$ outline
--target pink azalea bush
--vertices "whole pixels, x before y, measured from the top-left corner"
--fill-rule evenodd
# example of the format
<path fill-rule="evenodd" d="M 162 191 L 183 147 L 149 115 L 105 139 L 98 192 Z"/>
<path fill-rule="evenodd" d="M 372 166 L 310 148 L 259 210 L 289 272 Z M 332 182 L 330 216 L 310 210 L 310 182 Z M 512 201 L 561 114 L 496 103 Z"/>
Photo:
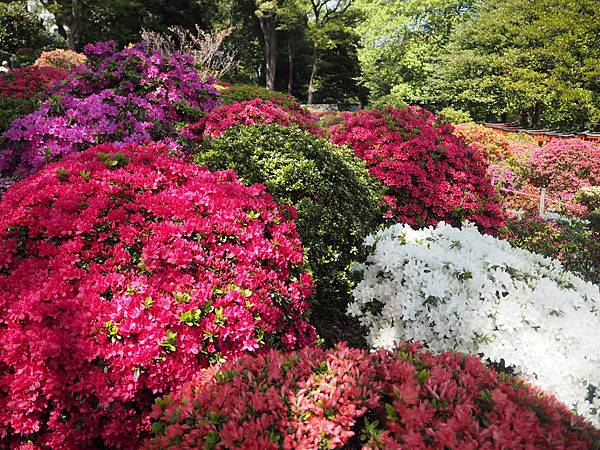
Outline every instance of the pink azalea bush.
<path fill-rule="evenodd" d="M 186 386 L 182 391 L 158 401 L 152 415 L 156 420 L 152 428 L 155 436 L 145 442 L 144 449 L 306 449 L 335 448 L 404 449 L 551 448 L 569 448 L 590 449 L 597 445 L 600 433 L 554 398 L 533 388 L 518 378 L 500 373 L 484 365 L 478 357 L 447 353 L 436 356 L 420 350 L 417 344 L 404 344 L 394 353 L 350 349 L 342 344 L 331 350 L 306 349 L 296 353 L 284 354 L 274 351 L 253 358 L 249 357 L 203 373 L 198 380 Z"/>
<path fill-rule="evenodd" d="M 529 180 L 535 187 L 546 187 L 549 195 L 557 200 L 559 210 L 578 215 L 584 215 L 586 210 L 574 201 L 574 196 L 580 189 L 592 186 L 600 186 L 600 144 L 576 139 L 555 139 L 534 151 L 528 161 L 529 173 Z"/>
<path fill-rule="evenodd" d="M 168 149 L 160 143 L 144 147 L 103 144 L 48 166 L 12 186 L 1 199 L 0 236 L 0 440 L 9 447 L 30 441 L 39 448 L 62 449 L 109 448 L 136 448 L 149 425 L 147 419 L 154 398 L 182 386 L 209 365 L 246 354 L 261 354 L 268 346 L 289 350 L 314 343 L 316 334 L 304 317 L 313 281 L 302 269 L 303 253 L 289 207 L 279 207 L 261 185 L 243 186 L 232 171 L 212 172 L 168 155 Z"/>
<path fill-rule="evenodd" d="M 217 103 L 217 90 L 209 83 L 203 82 L 196 71 L 191 57 L 178 54 L 167 57 L 157 53 L 150 53 L 141 43 L 118 51 L 114 41 L 85 46 L 88 62 L 79 66 L 72 71 L 65 83 L 54 91 L 55 96 L 46 102 L 34 113 L 15 121 L 5 135 L 7 142 L 0 156 L 0 172 L 24 176 L 34 172 L 47 163 L 99 143 L 109 142 L 122 143 L 142 143 L 148 141 L 166 139 L 172 141 L 181 125 L 195 121 L 205 112 L 214 108 Z"/>
<path fill-rule="evenodd" d="M 459 224 L 465 220 L 472 221 L 485 230 L 494 230 L 502 225 L 503 220 L 497 192 L 494 188 L 486 172 L 487 164 L 477 151 L 467 145 L 453 134 L 453 127 L 446 123 L 438 122 L 433 114 L 426 110 L 414 107 L 408 107 L 402 110 L 391 108 L 381 110 L 361 111 L 355 114 L 344 113 L 344 124 L 331 126 L 330 138 L 337 144 L 348 144 L 359 158 L 365 161 L 371 174 L 383 181 L 388 188 L 386 199 L 388 210 L 387 216 L 395 220 L 413 225 L 424 226 L 443 221 L 453 224 Z"/>
<path fill-rule="evenodd" d="M 217 108 L 186 129 L 185 134 L 194 140 L 199 140 L 203 137 L 215 138 L 219 136 L 226 130 L 237 125 L 272 124 L 276 124 L 286 127 L 293 125 L 317 135 L 316 118 L 302 108 L 296 109 L 277 104 L 269 100 L 264 100 L 260 98 L 234 103 Z"/>

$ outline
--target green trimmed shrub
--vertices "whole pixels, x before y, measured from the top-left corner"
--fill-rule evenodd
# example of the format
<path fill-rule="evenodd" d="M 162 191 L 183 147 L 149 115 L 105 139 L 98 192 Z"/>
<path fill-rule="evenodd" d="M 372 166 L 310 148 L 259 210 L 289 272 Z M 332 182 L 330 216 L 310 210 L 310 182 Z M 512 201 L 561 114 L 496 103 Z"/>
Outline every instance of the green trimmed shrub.
<path fill-rule="evenodd" d="M 555 221 L 542 219 L 538 217 L 526 216 L 520 219 L 516 218 L 507 220 L 504 228 L 501 232 L 501 236 L 509 241 L 513 245 L 541 255 L 559 260 L 567 270 L 576 273 L 584 279 L 596 284 L 600 284 L 600 210 L 594 210 L 583 220 L 576 219 Z"/>
<path fill-rule="evenodd" d="M 255 85 L 236 85 L 222 89 L 220 98 L 223 105 L 228 105 L 234 102 L 239 102 L 251 100 L 258 98 L 265 100 L 269 100 L 279 105 L 294 109 L 298 106 L 296 99 L 290 95 L 283 93 L 269 90 L 264 87 Z"/>
<path fill-rule="evenodd" d="M 14 98 L 4 97 L 0 96 L 0 136 L 9 128 L 13 120 L 28 114 L 34 111 L 37 103 L 32 99 Z"/>
<path fill-rule="evenodd" d="M 206 142 L 195 156 L 196 163 L 208 166 L 211 170 L 224 169 L 234 169 L 244 183 L 262 183 L 267 187 L 267 191 L 279 202 L 293 205 L 298 213 L 297 226 L 305 251 L 306 259 L 315 276 L 316 290 L 313 298 L 315 305 L 326 309 L 330 317 L 342 317 L 353 283 L 349 276 L 349 266 L 364 255 L 358 253 L 363 239 L 378 226 L 381 217 L 382 187 L 368 172 L 362 162 L 356 159 L 351 151 L 294 127 L 286 128 L 276 125 L 234 126 L 214 140 Z M 317 308 L 317 314 L 324 313 Z"/>
<path fill-rule="evenodd" d="M 600 210 L 600 186 L 592 186 L 581 189 L 575 194 L 574 201 L 588 208 L 589 211 Z"/>

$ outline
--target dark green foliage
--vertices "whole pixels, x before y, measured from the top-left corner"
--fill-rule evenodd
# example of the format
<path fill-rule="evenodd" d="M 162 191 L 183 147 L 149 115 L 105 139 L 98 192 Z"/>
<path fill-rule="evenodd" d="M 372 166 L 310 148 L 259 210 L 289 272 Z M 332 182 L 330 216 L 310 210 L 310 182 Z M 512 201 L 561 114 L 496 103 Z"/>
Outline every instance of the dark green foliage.
<path fill-rule="evenodd" d="M 36 106 L 36 102 L 30 99 L 20 99 L 4 97 L 0 96 L 0 135 L 2 135 L 9 127 L 13 120 L 28 114 L 34 111 Z"/>
<path fill-rule="evenodd" d="M 25 2 L 16 2 L 0 3 L 0 51 L 11 54 L 22 48 L 36 48 L 47 44 L 51 41 L 40 20 L 34 15 L 28 12 L 26 6 Z"/>
<path fill-rule="evenodd" d="M 262 183 L 278 202 L 290 204 L 296 208 L 298 215 L 297 224 L 308 262 L 313 271 L 317 287 L 315 295 L 315 316 L 330 308 L 336 313 L 345 308 L 351 286 L 348 267 L 352 262 L 362 257 L 359 252 L 363 238 L 377 228 L 381 213 L 380 206 L 382 198 L 381 189 L 375 180 L 371 178 L 363 164 L 355 158 L 351 151 L 295 128 L 284 128 L 276 125 L 258 126 L 232 128 L 213 141 L 207 143 L 195 157 L 195 161 L 212 169 L 234 169 L 245 183 Z"/>
<path fill-rule="evenodd" d="M 579 275 L 584 279 L 596 284 L 600 283 L 600 209 L 589 214 L 586 221 L 579 220 L 554 222 L 536 218 L 513 219 L 506 222 L 504 235 L 512 245 L 549 257 L 560 260 L 566 269 Z"/>

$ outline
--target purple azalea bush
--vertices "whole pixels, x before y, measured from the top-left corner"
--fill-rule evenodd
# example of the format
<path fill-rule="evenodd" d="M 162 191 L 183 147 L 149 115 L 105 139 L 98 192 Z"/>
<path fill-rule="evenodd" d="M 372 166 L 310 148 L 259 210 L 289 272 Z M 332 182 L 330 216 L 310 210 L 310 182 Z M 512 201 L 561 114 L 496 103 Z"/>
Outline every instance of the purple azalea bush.
<path fill-rule="evenodd" d="M 22 177 L 31 174 L 49 162 L 56 161 L 65 155 L 77 152 L 99 143 L 112 142 L 119 144 L 132 143 L 136 144 L 159 140 L 174 142 L 179 130 L 182 126 L 195 121 L 203 114 L 213 109 L 218 103 L 218 92 L 212 84 L 212 80 L 202 81 L 197 72 L 191 57 L 182 54 L 168 55 L 150 52 L 142 43 L 120 50 L 114 41 L 86 45 L 84 50 L 89 62 L 76 68 L 65 81 L 55 88 L 50 99 L 43 103 L 37 111 L 14 121 L 4 135 L 5 144 L 0 152 L 0 170 L 5 176 Z"/>

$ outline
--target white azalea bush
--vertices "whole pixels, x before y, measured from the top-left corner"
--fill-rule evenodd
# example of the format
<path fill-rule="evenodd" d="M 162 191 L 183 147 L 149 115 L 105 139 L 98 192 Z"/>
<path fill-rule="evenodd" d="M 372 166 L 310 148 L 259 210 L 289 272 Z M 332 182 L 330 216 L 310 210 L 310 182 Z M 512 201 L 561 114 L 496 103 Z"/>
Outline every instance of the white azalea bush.
<path fill-rule="evenodd" d="M 435 352 L 450 350 L 479 354 L 485 359 L 511 367 L 545 390 L 552 392 L 562 401 L 600 426 L 600 385 L 600 288 L 564 270 L 559 262 L 512 246 L 506 241 L 480 234 L 474 225 L 467 223 L 460 229 L 442 223 L 437 226 L 415 231 L 407 225 L 397 224 L 368 237 L 364 245 L 372 247 L 372 252 L 365 264 L 357 266 L 363 273 L 363 279 L 353 291 L 354 299 L 348 307 L 349 315 L 357 317 L 369 330 L 367 341 L 374 347 L 392 348 L 398 339 L 420 340 Z"/>

